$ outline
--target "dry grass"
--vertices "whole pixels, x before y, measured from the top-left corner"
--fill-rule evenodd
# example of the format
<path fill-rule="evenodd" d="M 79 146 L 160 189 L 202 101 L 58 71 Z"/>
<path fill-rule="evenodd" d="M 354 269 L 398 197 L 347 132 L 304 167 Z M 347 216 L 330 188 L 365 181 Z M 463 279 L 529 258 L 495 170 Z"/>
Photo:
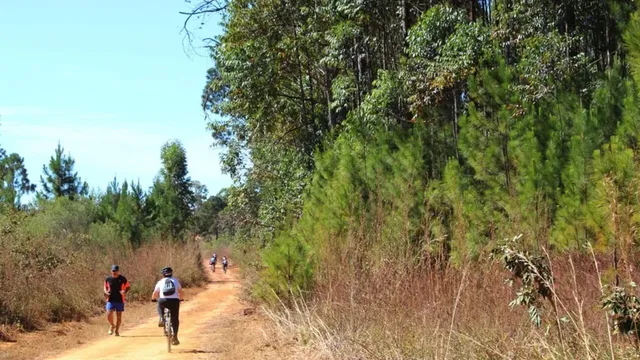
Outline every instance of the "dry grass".
<path fill-rule="evenodd" d="M 500 263 L 482 257 L 495 245 L 471 243 L 469 229 L 473 224 L 457 210 L 449 213 L 448 207 L 431 206 L 428 199 L 425 210 L 408 183 L 405 191 L 386 193 L 384 186 L 371 191 L 366 199 L 341 203 L 328 187 L 327 201 L 314 204 L 292 231 L 309 245 L 316 264 L 313 290 L 284 305 L 266 310 L 281 333 L 288 338 L 294 337 L 311 347 L 320 359 L 601 359 L 640 358 L 632 342 L 621 336 L 612 334 L 610 321 L 600 303 L 603 284 L 613 283 L 612 260 L 609 256 L 594 256 L 590 253 L 552 254 L 550 260 L 554 280 L 551 285 L 553 302 L 543 300 L 541 327 L 533 325 L 526 308 L 508 306 L 516 296 L 516 289 L 508 286 L 504 281 L 511 276 Z M 538 250 L 541 244 L 548 244 L 549 224 L 543 221 L 536 230 L 524 234 L 528 244 Z M 520 228 L 522 224 L 515 222 L 500 231 L 497 237 Z M 639 264 L 627 250 L 625 260 L 631 270 Z M 633 271 L 624 269 L 625 279 L 634 280 Z M 389 181 L 383 178 L 377 182 L 384 185 Z M 481 258 L 471 261 L 465 257 Z"/>
<path fill-rule="evenodd" d="M 509 275 L 498 264 L 487 262 L 472 263 L 460 270 L 450 268 L 417 273 L 407 273 L 391 267 L 377 270 L 367 274 L 342 271 L 337 267 L 331 270 L 330 282 L 317 285 L 311 304 L 299 299 L 292 308 L 266 310 L 283 335 L 296 337 L 313 348 L 319 359 L 450 359 L 462 358 L 483 359 L 587 359 L 638 358 L 632 342 L 615 335 L 610 342 L 607 319 L 600 305 L 601 285 L 596 264 L 601 268 L 606 261 L 600 258 L 596 262 L 588 255 L 558 256 L 552 260 L 558 307 L 557 317 L 550 304 L 545 304 L 542 327 L 537 328 L 530 323 L 526 309 L 518 307 L 510 308 L 508 303 L 515 297 L 514 290 L 503 282 Z"/>
<path fill-rule="evenodd" d="M 203 351 L 215 354 L 220 358 L 231 360 L 249 360 L 304 359 L 303 354 L 294 339 L 285 339 L 276 334 L 270 323 L 260 312 L 247 316 L 242 315 L 241 310 L 233 313 L 224 313 L 207 323 L 203 330 L 203 334 L 207 335 L 207 342 L 201 345 Z"/>
<path fill-rule="evenodd" d="M 43 239 L 26 241 L 0 254 L 0 298 L 0 323 L 12 324 L 14 328 L 30 330 L 41 327 L 47 322 L 55 322 L 85 319 L 99 312 L 103 308 L 102 286 L 104 279 L 109 273 L 109 266 L 114 263 L 120 266 L 122 274 L 131 281 L 132 287 L 127 299 L 134 300 L 149 296 L 156 280 L 160 277 L 159 270 L 166 265 L 171 265 L 185 286 L 195 285 L 203 281 L 203 276 L 198 245 L 194 243 L 180 244 L 171 244 L 164 242 L 152 242 L 144 245 L 137 249 L 125 248 L 116 248 L 105 251 L 89 245 L 78 247 Z"/>

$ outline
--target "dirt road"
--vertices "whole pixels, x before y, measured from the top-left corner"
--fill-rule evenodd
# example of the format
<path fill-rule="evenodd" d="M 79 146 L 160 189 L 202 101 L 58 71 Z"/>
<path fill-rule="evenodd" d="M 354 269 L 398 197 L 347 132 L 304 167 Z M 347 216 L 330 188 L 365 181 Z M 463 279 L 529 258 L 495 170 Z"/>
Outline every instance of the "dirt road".
<path fill-rule="evenodd" d="M 239 285 L 232 271 L 225 275 L 218 269 L 205 290 L 181 305 L 179 337 L 181 344 L 172 348 L 172 353 L 167 353 L 166 340 L 162 335 L 162 329 L 157 326 L 157 318 L 153 317 L 130 329 L 122 331 L 120 337 L 111 336 L 66 352 L 53 359 L 208 359 L 225 358 L 250 359 L 283 358 L 283 354 L 265 339 L 263 330 L 259 328 L 259 324 L 254 324 L 257 320 L 243 315 L 243 306 L 238 299 Z"/>

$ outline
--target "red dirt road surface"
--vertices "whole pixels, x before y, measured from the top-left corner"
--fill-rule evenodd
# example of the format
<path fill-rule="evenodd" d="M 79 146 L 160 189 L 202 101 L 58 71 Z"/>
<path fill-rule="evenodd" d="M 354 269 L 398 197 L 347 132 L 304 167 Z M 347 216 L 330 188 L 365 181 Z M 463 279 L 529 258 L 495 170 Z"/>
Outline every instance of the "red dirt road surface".
<path fill-rule="evenodd" d="M 287 345 L 282 347 L 267 339 L 269 330 L 265 328 L 265 321 L 255 315 L 245 316 L 243 311 L 244 307 L 238 299 L 240 286 L 231 269 L 226 275 L 219 269 L 212 275 L 207 266 L 207 272 L 212 278 L 206 289 L 181 304 L 179 338 L 182 344 L 172 347 L 171 353 L 167 352 L 166 338 L 162 335 L 162 329 L 157 326 L 157 317 L 149 318 L 133 328 L 122 330 L 119 337 L 110 336 L 68 351 L 51 359 L 156 359 L 277 359 L 290 358 L 293 354 Z M 107 328 L 105 319 L 105 333 Z"/>

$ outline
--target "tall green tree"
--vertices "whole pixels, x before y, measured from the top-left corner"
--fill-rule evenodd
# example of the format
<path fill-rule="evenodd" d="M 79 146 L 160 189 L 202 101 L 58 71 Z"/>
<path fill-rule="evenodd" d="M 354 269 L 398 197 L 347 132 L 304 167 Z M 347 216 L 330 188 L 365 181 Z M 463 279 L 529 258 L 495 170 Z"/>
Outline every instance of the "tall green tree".
<path fill-rule="evenodd" d="M 502 62 L 494 69 L 484 69 L 480 75 L 470 80 L 470 93 L 471 101 L 467 114 L 461 118 L 460 145 L 461 154 L 473 170 L 473 175 L 484 198 L 487 232 L 493 241 L 502 235 L 495 232 L 511 217 L 513 219 L 517 213 L 516 209 L 519 177 L 516 144 L 522 140 L 522 132 L 518 125 L 524 118 L 525 105 L 511 86 L 516 75 L 513 69 Z"/>
<path fill-rule="evenodd" d="M 103 222 L 114 220 L 116 211 L 120 200 L 121 192 L 121 186 L 115 177 L 107 186 L 105 192 L 101 195 L 98 208 L 98 219 Z"/>
<path fill-rule="evenodd" d="M 218 239 L 221 232 L 225 230 L 224 218 L 221 213 L 227 206 L 227 195 L 226 190 L 223 190 L 216 195 L 211 196 L 204 201 L 196 210 L 193 215 L 193 226 L 194 232 L 200 235 L 210 235 Z"/>
<path fill-rule="evenodd" d="M 120 199 L 115 214 L 115 221 L 120 226 L 120 230 L 130 241 L 134 245 L 140 245 L 142 241 L 145 224 L 144 207 L 144 194 L 139 184 L 130 184 L 125 181 L 122 187 Z"/>
<path fill-rule="evenodd" d="M 188 174 L 187 156 L 186 151 L 180 142 L 173 141 L 165 143 L 161 150 L 161 159 L 163 166 L 155 180 L 148 198 L 148 210 L 152 219 L 163 236 L 175 238 L 179 238 L 187 228 L 196 200 L 192 187 L 192 182 Z"/>
<path fill-rule="evenodd" d="M 108 184 L 106 191 L 100 198 L 98 204 L 97 219 L 102 222 L 115 224 L 121 235 L 135 246 L 141 244 L 148 225 L 145 202 L 146 200 L 146 195 L 139 183 L 127 182 L 126 180 L 121 186 L 115 177 L 114 180 Z"/>
<path fill-rule="evenodd" d="M 205 185 L 198 181 L 191 181 L 191 190 L 194 196 L 194 199 L 192 211 L 196 213 L 208 198 L 208 189 Z"/>
<path fill-rule="evenodd" d="M 52 157 L 51 156 L 48 166 L 43 164 L 43 172 L 44 176 L 41 176 L 41 191 L 38 193 L 43 197 L 49 199 L 63 197 L 67 197 L 73 200 L 80 196 L 84 196 L 88 194 L 88 184 L 82 181 L 78 174 L 74 171 L 75 161 L 70 155 L 65 155 L 62 147 L 59 143 Z"/>
<path fill-rule="evenodd" d="M 28 177 L 28 173 L 24 165 L 24 159 L 17 154 L 13 153 L 7 156 L 4 150 L 0 148 L 0 202 L 15 209 L 21 207 L 21 200 L 22 196 L 35 191 L 36 185 L 31 183 Z"/>

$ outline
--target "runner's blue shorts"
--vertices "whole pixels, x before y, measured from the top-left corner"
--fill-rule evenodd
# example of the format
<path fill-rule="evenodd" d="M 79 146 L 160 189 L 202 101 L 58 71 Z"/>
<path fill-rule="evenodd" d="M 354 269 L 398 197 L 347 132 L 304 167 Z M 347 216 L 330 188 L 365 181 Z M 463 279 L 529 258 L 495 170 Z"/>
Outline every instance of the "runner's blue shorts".
<path fill-rule="evenodd" d="M 124 310 L 124 303 L 111 302 L 107 302 L 106 305 L 106 310 L 109 311 L 123 312 Z"/>

